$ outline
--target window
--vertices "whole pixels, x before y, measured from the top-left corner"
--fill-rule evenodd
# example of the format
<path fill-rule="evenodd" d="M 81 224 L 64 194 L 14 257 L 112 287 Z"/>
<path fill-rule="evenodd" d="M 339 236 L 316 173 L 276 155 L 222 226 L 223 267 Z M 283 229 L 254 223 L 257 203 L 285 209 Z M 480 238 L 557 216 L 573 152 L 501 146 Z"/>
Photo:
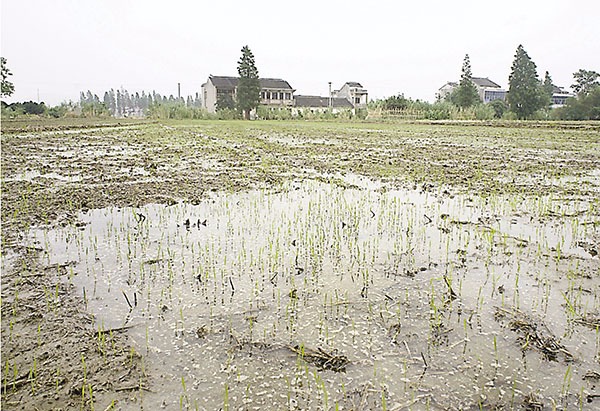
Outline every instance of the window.
<path fill-rule="evenodd" d="M 506 91 L 500 90 L 485 90 L 484 93 L 484 102 L 487 103 L 496 100 L 500 99 L 501 100 L 505 100 L 506 95 Z"/>
<path fill-rule="evenodd" d="M 360 104 L 360 97 L 355 97 L 355 104 Z"/>
<path fill-rule="evenodd" d="M 287 92 L 289 93 L 285 93 L 285 99 L 287 100 L 291 100 L 291 93 Z"/>

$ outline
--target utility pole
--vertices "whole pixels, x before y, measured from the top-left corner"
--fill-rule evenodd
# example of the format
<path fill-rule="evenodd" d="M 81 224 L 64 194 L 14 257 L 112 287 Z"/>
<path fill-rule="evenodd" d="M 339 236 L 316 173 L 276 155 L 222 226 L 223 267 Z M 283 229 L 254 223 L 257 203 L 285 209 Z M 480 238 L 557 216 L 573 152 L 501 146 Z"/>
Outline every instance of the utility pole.
<path fill-rule="evenodd" d="M 332 107 L 332 90 L 331 88 L 332 82 L 328 82 L 329 88 L 329 100 L 328 105 L 331 110 Z"/>
<path fill-rule="evenodd" d="M 178 100 L 182 99 L 181 98 L 181 94 L 180 85 L 182 84 L 178 83 Z"/>

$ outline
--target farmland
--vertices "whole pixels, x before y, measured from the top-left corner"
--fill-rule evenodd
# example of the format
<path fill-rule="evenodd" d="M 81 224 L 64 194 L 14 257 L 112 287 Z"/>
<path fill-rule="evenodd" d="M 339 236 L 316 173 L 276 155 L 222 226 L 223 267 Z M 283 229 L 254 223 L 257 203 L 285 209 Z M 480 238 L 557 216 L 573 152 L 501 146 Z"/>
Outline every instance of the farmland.
<path fill-rule="evenodd" d="M 600 153 L 600 127 L 594 123 L 513 123 L 223 122 L 111 123 L 103 124 L 2 124 L 2 407 L 6 409 L 61 408 L 102 409 L 344 409 L 596 409 L 600 403 Z"/>

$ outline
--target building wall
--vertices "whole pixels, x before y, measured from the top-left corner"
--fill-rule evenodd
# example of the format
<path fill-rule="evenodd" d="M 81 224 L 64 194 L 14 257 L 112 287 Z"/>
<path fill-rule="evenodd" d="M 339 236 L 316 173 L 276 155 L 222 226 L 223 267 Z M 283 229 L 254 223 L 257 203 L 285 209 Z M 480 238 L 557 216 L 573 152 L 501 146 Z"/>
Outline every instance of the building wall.
<path fill-rule="evenodd" d="M 331 112 L 332 114 L 336 114 L 341 113 L 345 111 L 349 111 L 355 114 L 355 109 L 350 107 L 341 108 L 335 107 L 330 108 L 328 107 L 317 107 L 292 107 L 291 111 L 293 118 L 301 114 L 310 113 L 324 113 Z"/>
<path fill-rule="evenodd" d="M 354 107 L 359 107 L 366 106 L 368 101 L 368 93 L 363 89 L 359 89 L 354 87 L 350 87 L 346 82 L 340 90 L 333 92 L 333 97 L 339 97 L 344 98 L 351 102 Z"/>
<path fill-rule="evenodd" d="M 350 89 L 347 84 L 344 84 L 341 89 L 333 92 L 333 97 L 338 97 L 348 99 L 346 100 L 351 101 L 352 95 L 351 97 Z"/>
<path fill-rule="evenodd" d="M 501 100 L 505 101 L 507 92 L 505 90 L 497 88 L 478 88 L 480 98 L 484 103 L 488 103 L 497 100 Z"/>
<path fill-rule="evenodd" d="M 437 95 L 436 94 L 437 99 L 442 100 L 446 98 L 449 94 L 451 94 L 455 87 L 448 83 L 447 83 L 439 89 Z"/>
<path fill-rule="evenodd" d="M 293 98 L 293 90 L 289 89 L 271 89 L 263 88 L 261 91 L 261 99 L 260 104 L 273 107 L 286 106 L 292 106 L 294 101 Z M 210 79 L 202 86 L 202 103 L 204 108 L 210 113 L 216 113 L 216 106 L 218 98 L 218 94 L 225 92 L 232 94 L 235 101 L 235 89 L 233 92 L 229 90 L 219 90 L 219 92 Z"/>
<path fill-rule="evenodd" d="M 479 95 L 480 100 L 484 103 L 488 103 L 495 100 L 499 99 L 505 101 L 507 92 L 504 89 L 492 87 L 481 87 L 475 84 Z M 445 99 L 448 95 L 452 93 L 457 86 L 447 83 L 438 90 L 436 97 L 441 100 Z"/>
<path fill-rule="evenodd" d="M 368 101 L 368 95 L 365 91 L 364 93 L 359 93 L 355 94 L 352 101 L 355 107 L 362 107 L 367 105 Z"/>
<path fill-rule="evenodd" d="M 561 107 L 565 105 L 568 98 L 574 97 L 575 95 L 574 94 L 565 92 L 566 93 L 553 93 L 553 95 L 551 101 L 551 107 L 554 108 Z"/>
<path fill-rule="evenodd" d="M 270 106 L 292 106 L 294 101 L 293 98 L 293 90 L 289 89 L 272 89 L 263 88 L 261 91 L 261 100 L 260 104 Z"/>
<path fill-rule="evenodd" d="M 210 113 L 216 113 L 217 92 L 216 88 L 210 79 L 202 86 L 202 103 L 204 108 Z"/>

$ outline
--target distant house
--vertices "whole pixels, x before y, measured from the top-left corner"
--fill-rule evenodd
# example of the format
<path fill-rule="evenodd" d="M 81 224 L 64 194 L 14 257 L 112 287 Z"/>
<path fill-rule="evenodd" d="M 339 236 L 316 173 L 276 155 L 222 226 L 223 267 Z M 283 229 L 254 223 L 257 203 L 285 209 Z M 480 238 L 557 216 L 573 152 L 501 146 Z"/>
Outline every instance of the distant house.
<path fill-rule="evenodd" d="M 201 87 L 203 99 L 202 100 L 203 107 L 210 113 L 215 113 L 218 100 L 223 97 L 231 98 L 235 102 L 239 77 L 217 76 L 210 75 L 207 81 Z M 290 107 L 294 104 L 293 96 L 294 90 L 288 82 L 282 79 L 268 78 L 260 78 L 259 81 L 261 90 L 260 91 L 261 100 L 259 104 L 274 107 Z"/>
<path fill-rule="evenodd" d="M 346 82 L 339 90 L 333 91 L 333 97 L 341 98 L 345 98 L 351 103 L 354 108 L 359 108 L 366 107 L 368 100 L 368 94 L 367 90 L 363 88 L 361 84 L 357 82 Z"/>
<path fill-rule="evenodd" d="M 488 103 L 495 100 L 506 100 L 507 91 L 501 88 L 502 87 L 488 78 L 472 77 L 471 79 L 477 89 L 481 102 Z M 438 100 L 443 100 L 457 87 L 459 83 L 455 82 L 448 82 L 438 89 L 436 96 Z"/>
<path fill-rule="evenodd" d="M 575 97 L 575 94 L 568 91 L 563 88 L 553 85 L 553 94 L 551 100 L 551 108 L 561 107 L 565 105 L 568 98 Z"/>
<path fill-rule="evenodd" d="M 357 108 L 362 108 L 366 107 L 368 100 L 368 93 L 359 82 L 346 82 L 339 90 L 331 91 L 329 97 L 305 95 L 294 96 L 294 107 L 293 114 L 297 114 L 308 110 L 313 113 L 330 111 L 335 114 L 345 110 L 355 112 Z"/>
<path fill-rule="evenodd" d="M 294 103 L 293 114 L 297 114 L 305 111 L 309 111 L 313 113 L 325 112 L 331 109 L 332 113 L 337 113 L 343 110 L 353 110 L 354 108 L 353 104 L 348 99 L 341 97 L 328 97 L 305 95 L 294 96 Z"/>

